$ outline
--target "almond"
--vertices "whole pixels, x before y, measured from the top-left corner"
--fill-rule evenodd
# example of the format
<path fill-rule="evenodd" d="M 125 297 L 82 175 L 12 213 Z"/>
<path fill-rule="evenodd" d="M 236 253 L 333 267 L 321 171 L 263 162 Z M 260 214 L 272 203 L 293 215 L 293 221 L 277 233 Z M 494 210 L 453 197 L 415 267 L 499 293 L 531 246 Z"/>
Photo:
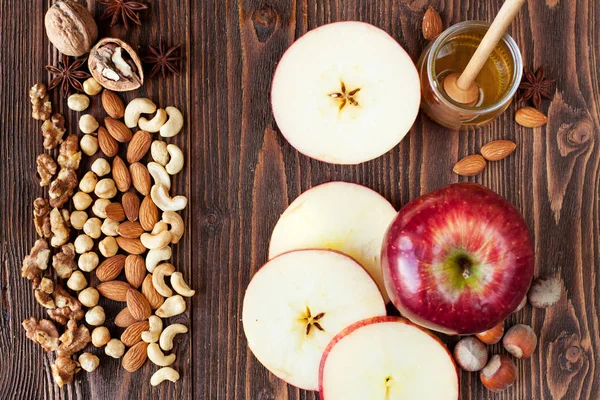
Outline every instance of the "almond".
<path fill-rule="evenodd" d="M 109 116 L 116 119 L 119 119 L 123 117 L 125 113 L 125 107 L 123 102 L 119 96 L 115 93 L 109 90 L 105 89 L 102 94 L 102 104 L 104 109 Z"/>
<path fill-rule="evenodd" d="M 144 196 L 149 196 L 152 184 L 150 173 L 147 168 L 142 163 L 137 162 L 130 165 L 130 170 L 132 181 L 134 187 L 138 192 Z"/>
<path fill-rule="evenodd" d="M 138 217 L 139 217 L 140 201 L 139 197 L 131 191 L 127 191 L 122 197 L 122 204 L 124 211 L 125 215 L 129 221 L 137 221 Z"/>
<path fill-rule="evenodd" d="M 422 25 L 423 35 L 426 40 L 432 40 L 436 38 L 441 34 L 443 29 L 443 25 L 442 20 L 439 14 L 434 8 L 430 6 L 426 12 L 424 16 Z"/>
<path fill-rule="evenodd" d="M 119 148 L 118 143 L 108 132 L 105 127 L 99 127 L 98 132 L 98 143 L 101 150 L 107 157 L 114 157 L 118 152 Z"/>
<path fill-rule="evenodd" d="M 474 176 L 480 174 L 484 170 L 486 166 L 486 162 L 484 158 L 478 154 L 467 156 L 457 162 L 453 169 L 453 172 L 459 175 L 466 176 Z"/>
<path fill-rule="evenodd" d="M 127 280 L 131 286 L 137 289 L 141 286 L 144 280 L 146 273 L 145 260 L 141 256 L 137 255 L 129 255 L 125 261 L 125 275 Z"/>
<path fill-rule="evenodd" d="M 132 324 L 126 328 L 122 334 L 120 339 L 126 347 L 131 347 L 138 343 L 142 340 L 141 336 L 142 332 L 149 329 L 149 321 L 140 321 Z"/>
<path fill-rule="evenodd" d="M 542 113 L 536 109 L 531 107 L 526 107 L 519 109 L 516 113 L 516 122 L 520 125 L 524 127 L 531 128 L 535 128 L 540 127 L 544 125 L 548 122 L 547 117 Z"/>
<path fill-rule="evenodd" d="M 488 143 L 481 148 L 481 153 L 484 158 L 489 161 L 496 161 L 501 160 L 507 157 L 514 152 L 516 148 L 516 144 L 509 140 L 497 140 Z"/>
<path fill-rule="evenodd" d="M 125 302 L 127 297 L 127 292 L 130 288 L 130 286 L 127 282 L 119 281 L 110 281 L 99 284 L 96 288 L 101 295 L 107 299 L 121 302 Z"/>
<path fill-rule="evenodd" d="M 126 296 L 127 306 L 131 314 L 136 320 L 141 321 L 148 319 L 152 313 L 151 305 L 146 297 L 141 293 L 134 289 L 130 288 L 127 292 Z"/>
<path fill-rule="evenodd" d="M 120 236 L 116 238 L 116 240 L 119 247 L 129 254 L 139 255 L 144 253 L 147 249 L 144 247 L 139 239 L 131 239 Z"/>
<path fill-rule="evenodd" d="M 110 257 L 105 260 L 97 267 L 96 271 L 96 275 L 99 280 L 103 282 L 111 281 L 118 277 L 124 267 L 125 263 L 126 256 L 119 254 L 114 256 Z"/>
<path fill-rule="evenodd" d="M 119 312 L 115 318 L 115 324 L 117 327 L 126 328 L 138 322 L 139 321 L 135 320 L 129 311 L 129 310 L 126 306 L 124 309 Z"/>
<path fill-rule="evenodd" d="M 140 130 L 134 134 L 132 140 L 128 145 L 127 152 L 127 161 L 131 164 L 140 161 L 147 153 L 150 148 L 152 141 L 152 136 L 147 131 Z"/>
<path fill-rule="evenodd" d="M 122 192 L 127 192 L 131 185 L 131 176 L 128 168 L 124 161 L 117 155 L 113 160 L 112 169 L 112 173 L 113 179 L 118 190 Z"/>
<path fill-rule="evenodd" d="M 154 287 L 152 281 L 152 274 L 147 274 L 143 281 L 141 290 L 144 295 L 148 300 L 153 310 L 157 309 L 162 305 L 164 301 L 164 297 L 158 293 Z"/>
<path fill-rule="evenodd" d="M 140 207 L 139 220 L 142 227 L 145 231 L 151 231 L 159 220 L 159 211 L 157 207 L 149 196 L 146 196 L 142 202 Z"/>
<path fill-rule="evenodd" d="M 118 142 L 124 143 L 129 142 L 132 138 L 132 134 L 130 129 L 122 122 L 116 119 L 109 117 L 105 117 L 104 122 L 105 126 L 111 136 Z"/>
<path fill-rule="evenodd" d="M 129 372 L 133 372 L 141 368 L 147 359 L 147 349 L 149 344 L 145 342 L 141 341 L 129 349 L 125 354 L 122 360 L 122 367 Z"/>
<path fill-rule="evenodd" d="M 122 223 L 117 227 L 117 233 L 121 236 L 128 239 L 136 239 L 140 237 L 145 231 L 138 222 L 126 221 Z"/>
<path fill-rule="evenodd" d="M 105 211 L 108 219 L 114 220 L 115 221 L 120 222 L 124 221 L 126 217 L 123 206 L 119 203 L 117 202 L 113 202 L 106 206 Z"/>

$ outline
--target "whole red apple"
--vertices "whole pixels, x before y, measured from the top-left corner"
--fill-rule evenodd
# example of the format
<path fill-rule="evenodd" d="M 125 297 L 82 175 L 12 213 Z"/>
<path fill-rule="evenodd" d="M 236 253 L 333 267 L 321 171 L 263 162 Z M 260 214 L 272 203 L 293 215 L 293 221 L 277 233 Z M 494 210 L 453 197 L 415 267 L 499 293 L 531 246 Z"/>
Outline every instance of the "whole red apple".
<path fill-rule="evenodd" d="M 517 308 L 530 286 L 533 275 L 534 252 L 527 226 L 519 212 L 507 201 L 497 194 L 482 186 L 474 183 L 457 183 L 442 188 L 420 197 L 402 208 L 384 236 L 382 252 L 382 268 L 386 289 L 392 301 L 403 316 L 420 325 L 447 334 L 473 334 L 490 329 L 504 319 Z"/>

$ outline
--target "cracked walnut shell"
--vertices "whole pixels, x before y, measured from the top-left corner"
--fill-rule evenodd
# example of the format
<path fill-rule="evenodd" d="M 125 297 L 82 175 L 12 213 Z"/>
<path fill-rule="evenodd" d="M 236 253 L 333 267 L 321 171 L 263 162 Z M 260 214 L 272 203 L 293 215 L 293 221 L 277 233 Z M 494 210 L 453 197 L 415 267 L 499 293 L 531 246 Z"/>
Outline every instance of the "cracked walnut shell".
<path fill-rule="evenodd" d="M 40 186 L 44 187 L 49 185 L 53 177 L 56 173 L 58 168 L 56 163 L 50 155 L 46 154 L 41 154 L 36 158 L 37 168 L 37 172 L 40 177 Z"/>
<path fill-rule="evenodd" d="M 47 93 L 47 89 L 45 85 L 41 83 L 36 83 L 30 90 L 29 94 L 32 107 L 32 117 L 37 120 L 41 120 L 46 121 L 51 116 L 52 112 L 52 106 Z"/>
<path fill-rule="evenodd" d="M 119 92 L 130 91 L 138 88 L 143 84 L 144 76 L 141 61 L 133 48 L 123 41 L 115 38 L 106 38 L 101 40 L 91 49 L 88 61 L 88 67 L 93 77 L 104 87 L 110 90 Z"/>
<path fill-rule="evenodd" d="M 64 123 L 65 123 L 64 117 L 58 113 L 54 113 L 51 118 L 46 120 L 42 125 L 41 130 L 42 135 L 44 139 L 43 145 L 45 149 L 50 150 L 56 148 L 62 141 L 63 136 L 66 131 Z"/>

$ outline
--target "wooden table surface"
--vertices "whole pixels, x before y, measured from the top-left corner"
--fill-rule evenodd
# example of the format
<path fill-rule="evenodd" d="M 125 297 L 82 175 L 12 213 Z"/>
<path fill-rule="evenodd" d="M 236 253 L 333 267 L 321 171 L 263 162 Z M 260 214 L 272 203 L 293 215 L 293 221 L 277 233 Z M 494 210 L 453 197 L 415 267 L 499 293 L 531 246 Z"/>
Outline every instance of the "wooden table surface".
<path fill-rule="evenodd" d="M 75 384 L 60 390 L 53 384 L 49 366 L 52 359 L 26 338 L 20 322 L 31 315 L 45 315 L 33 298 L 29 282 L 20 277 L 20 262 L 37 238 L 31 218 L 31 201 L 44 193 L 35 176 L 35 156 L 43 151 L 39 123 L 30 117 L 28 90 L 37 81 L 49 82 L 43 66 L 55 63 L 57 55 L 44 34 L 43 19 L 50 0 L 0 0 L 0 233 L 0 397 L 20 399 L 57 398 L 106 399 L 170 398 L 223 399 L 318 399 L 317 395 L 288 386 L 268 373 L 248 351 L 240 319 L 245 288 L 254 272 L 266 261 L 269 236 L 279 215 L 300 193 L 317 184 L 335 179 L 361 183 L 383 194 L 398 208 L 425 192 L 458 181 L 477 181 L 509 199 L 523 214 L 531 230 L 536 250 L 535 274 L 559 274 L 567 290 L 560 303 L 548 310 L 527 309 L 509 318 L 509 323 L 529 323 L 539 335 L 539 349 L 530 360 L 518 362 L 518 383 L 497 396 L 483 389 L 476 374 L 461 373 L 462 399 L 600 399 L 600 172 L 600 3 L 596 0 L 530 0 L 509 30 L 521 49 L 526 67 L 542 66 L 557 82 L 552 101 L 546 101 L 543 110 L 549 114 L 548 126 L 534 130 L 518 127 L 514 121 L 515 105 L 488 127 L 460 132 L 445 130 L 422 115 L 401 144 L 377 160 L 356 166 L 335 166 L 312 160 L 296 152 L 279 134 L 269 106 L 270 81 L 280 56 L 296 38 L 318 25 L 341 20 L 358 20 L 371 23 L 389 32 L 416 60 L 426 43 L 421 34 L 421 19 L 430 3 L 441 11 L 445 26 L 466 20 L 492 20 L 502 0 L 160 0 L 155 0 L 142 28 L 125 29 L 100 23 L 101 36 L 114 35 L 142 48 L 163 37 L 168 44 L 181 43 L 184 55 L 182 76 L 150 79 L 136 95 L 147 95 L 163 106 L 179 106 L 186 116 L 185 131 L 174 140 L 185 150 L 186 170 L 175 182 L 176 191 L 187 194 L 191 204 L 183 214 L 189 230 L 176 248 L 174 262 L 198 291 L 187 313 L 177 319 L 189 325 L 192 333 L 178 343 L 176 367 L 183 379 L 152 389 L 148 381 L 155 368 L 149 362 L 135 374 L 126 373 L 117 361 L 101 356 L 102 367 L 93 374 L 80 373 Z M 511 139 L 518 144 L 516 153 L 506 160 L 493 163 L 477 178 L 460 178 L 451 172 L 454 162 L 493 139 Z M 76 116 L 54 92 L 54 107 L 65 114 L 71 132 L 76 133 Z M 88 0 L 88 5 L 99 20 L 103 6 Z M 102 117 L 99 98 L 95 98 L 91 113 Z M 105 303 L 112 316 L 118 304 Z"/>

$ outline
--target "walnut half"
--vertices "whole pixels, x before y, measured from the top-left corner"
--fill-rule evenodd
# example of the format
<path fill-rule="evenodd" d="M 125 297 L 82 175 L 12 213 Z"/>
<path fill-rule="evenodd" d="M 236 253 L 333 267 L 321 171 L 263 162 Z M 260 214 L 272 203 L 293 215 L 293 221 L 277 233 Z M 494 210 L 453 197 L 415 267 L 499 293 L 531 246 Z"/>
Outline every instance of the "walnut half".
<path fill-rule="evenodd" d="M 54 299 L 57 309 L 48 309 L 47 312 L 50 317 L 57 322 L 63 325 L 67 324 L 68 320 L 80 320 L 83 318 L 84 314 L 81 303 L 67 292 L 67 291 L 57 284 L 54 293 Z"/>
<path fill-rule="evenodd" d="M 41 237 L 48 239 L 52 237 L 52 234 L 50 220 L 50 208 L 48 203 L 45 199 L 41 198 L 37 198 L 33 203 L 33 211 L 34 223 L 36 230 L 37 234 Z"/>
<path fill-rule="evenodd" d="M 56 248 L 61 246 L 65 244 L 69 240 L 69 236 L 70 232 L 67 226 L 67 223 L 63 217 L 63 215 L 59 209 L 55 208 L 50 212 L 50 218 L 51 230 L 53 235 L 51 239 L 51 246 Z M 65 277 L 58 275 L 62 278 Z"/>
<path fill-rule="evenodd" d="M 62 245 L 61 251 L 53 256 L 52 264 L 58 276 L 63 279 L 66 279 L 70 277 L 73 271 L 77 270 L 77 264 L 75 261 L 75 246 L 71 243 Z"/>
<path fill-rule="evenodd" d="M 79 150 L 79 140 L 76 134 L 70 134 L 65 140 L 60 147 L 58 159 L 58 164 L 63 168 L 69 168 L 75 170 L 79 168 L 80 161 L 83 154 Z"/>
<path fill-rule="evenodd" d="M 43 271 L 47 269 L 51 252 L 45 239 L 38 239 L 35 243 L 30 252 L 30 254 L 25 257 L 22 264 L 22 277 L 32 280 L 41 275 Z"/>
<path fill-rule="evenodd" d="M 51 321 L 44 319 L 38 321 L 35 317 L 31 317 L 22 322 L 22 325 L 26 332 L 26 336 L 35 343 L 39 343 L 45 351 L 53 351 L 58 349 L 59 345 L 59 334 L 55 324 Z"/>
<path fill-rule="evenodd" d="M 49 189 L 50 205 L 53 207 L 60 208 L 66 203 L 76 187 L 78 183 L 78 179 L 74 170 L 69 168 L 61 168 L 55 180 L 51 184 Z"/>
<path fill-rule="evenodd" d="M 29 94 L 32 106 L 32 117 L 37 120 L 41 120 L 45 121 L 49 118 L 52 113 L 52 107 L 47 93 L 47 89 L 45 85 L 41 83 L 36 83 L 30 90 Z"/>
<path fill-rule="evenodd" d="M 127 43 L 115 38 L 107 38 L 98 42 L 90 52 L 88 63 L 89 69 L 93 77 L 104 87 L 110 90 L 117 91 L 130 91 L 138 88 L 143 84 L 144 76 L 141 62 L 137 54 Z"/>
<path fill-rule="evenodd" d="M 57 170 L 57 164 L 51 156 L 47 154 L 39 154 L 36 160 L 38 176 L 40 176 L 40 186 L 47 186 L 51 183 L 52 177 L 56 174 Z"/>
<path fill-rule="evenodd" d="M 59 339 L 61 343 L 57 350 L 57 354 L 60 358 L 64 356 L 69 357 L 79 351 L 83 350 L 91 341 L 91 336 L 88 328 L 84 325 L 77 326 L 76 320 L 68 320 L 67 329 Z"/>
<path fill-rule="evenodd" d="M 58 357 L 55 361 L 51 366 L 52 375 L 54 380 L 56 384 L 60 387 L 64 386 L 66 384 L 72 384 L 74 376 L 80 369 L 79 363 L 75 361 L 68 357 Z"/>
<path fill-rule="evenodd" d="M 50 150 L 56 148 L 62 141 L 63 136 L 66 131 L 64 123 L 65 123 L 64 117 L 58 113 L 54 113 L 51 118 L 46 120 L 42 125 L 41 131 L 44 138 L 43 144 L 44 148 Z"/>

